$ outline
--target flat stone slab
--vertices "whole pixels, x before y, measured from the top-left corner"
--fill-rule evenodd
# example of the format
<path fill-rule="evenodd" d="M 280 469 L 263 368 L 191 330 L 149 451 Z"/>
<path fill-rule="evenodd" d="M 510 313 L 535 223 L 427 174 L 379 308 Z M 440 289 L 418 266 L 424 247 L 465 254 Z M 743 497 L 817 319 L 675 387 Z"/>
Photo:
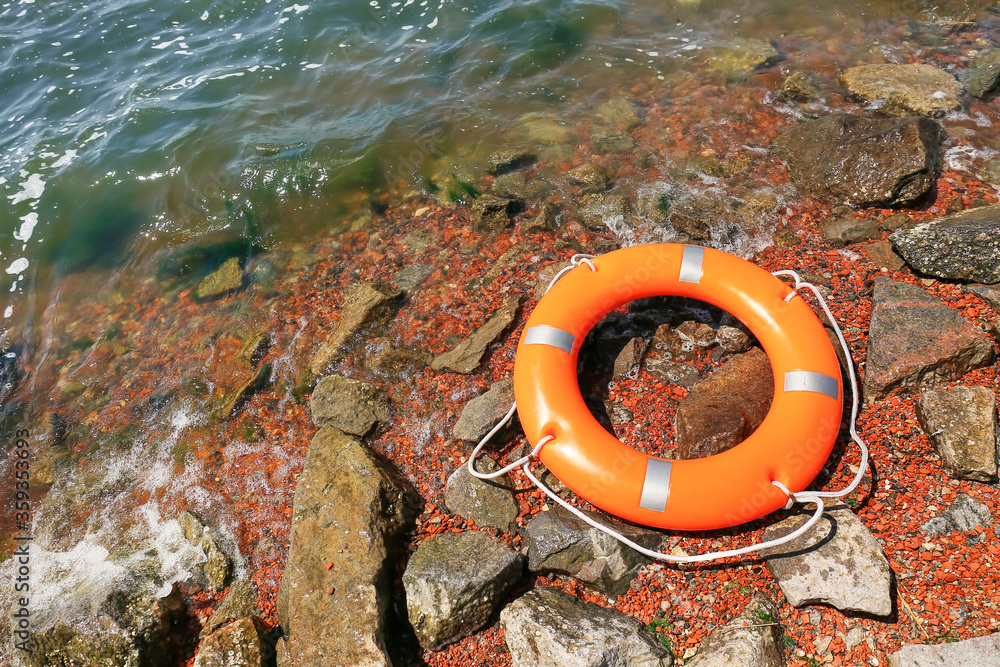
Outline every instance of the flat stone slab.
<path fill-rule="evenodd" d="M 731 667 L 735 666 L 760 667 L 782 667 L 786 665 L 782 640 L 783 628 L 779 622 L 779 612 L 774 603 L 764 594 L 757 594 L 741 613 L 723 626 L 714 630 L 699 648 L 697 654 L 689 661 L 684 664 L 688 667 Z"/>
<path fill-rule="evenodd" d="M 875 277 L 874 282 L 873 306 L 869 335 L 869 343 L 864 381 L 865 400 L 870 400 L 894 393 L 911 393 L 958 379 L 971 369 L 992 363 L 994 357 L 992 342 L 988 336 L 940 300 L 919 287 L 884 277 Z"/>
<path fill-rule="evenodd" d="M 379 322 L 390 314 L 393 306 L 401 295 L 400 291 L 386 285 L 364 281 L 350 285 L 346 288 L 338 322 L 334 324 L 328 337 L 316 352 L 310 363 L 310 371 L 315 378 L 323 375 L 326 369 L 339 353 L 362 328 Z"/>
<path fill-rule="evenodd" d="M 800 124 L 781 134 L 774 142 L 774 151 L 787 162 L 790 174 L 797 187 L 807 193 L 856 206 L 905 204 L 922 196 L 932 187 L 938 169 L 944 132 L 935 121 L 924 118 L 903 120 L 865 117 L 837 113 L 812 121 Z"/>
<path fill-rule="evenodd" d="M 988 483 L 997 480 L 997 443 L 998 437 L 996 396 L 990 388 L 977 386 L 973 387 L 956 387 L 944 390 L 925 392 L 918 397 L 915 403 L 917 419 L 941 457 L 943 470 L 954 479 L 966 479 Z"/>
<path fill-rule="evenodd" d="M 451 371 L 467 374 L 473 372 L 479 365 L 489 346 L 497 341 L 514 321 L 522 298 L 518 295 L 508 295 L 503 301 L 500 307 L 484 324 L 452 350 L 437 356 L 431 363 L 431 368 L 436 371 Z"/>
<path fill-rule="evenodd" d="M 552 588 L 536 588 L 504 608 L 500 616 L 506 643 L 511 653 L 513 667 L 671 667 L 674 663 L 672 655 L 641 622 L 614 609 L 605 608 Z"/>
<path fill-rule="evenodd" d="M 1000 632 L 985 636 L 956 642 L 951 642 L 932 645 L 905 645 L 898 651 L 888 657 L 888 667 L 1000 667 Z"/>
<path fill-rule="evenodd" d="M 881 234 L 875 220 L 842 218 L 820 221 L 818 225 L 823 239 L 832 246 L 838 248 L 863 241 L 879 238 Z"/>
<path fill-rule="evenodd" d="M 885 114 L 902 117 L 918 115 L 923 116 L 940 116 L 950 111 L 959 109 L 962 105 L 961 96 L 965 87 L 954 76 L 938 68 L 924 64 L 874 64 L 849 68 L 839 77 L 839 82 L 853 94 Z"/>
<path fill-rule="evenodd" d="M 789 543 L 762 551 L 762 555 L 789 603 L 796 607 L 811 604 L 827 604 L 843 611 L 855 611 L 884 617 L 892 613 L 891 581 L 892 573 L 881 547 L 869 531 L 850 509 L 843 505 L 828 505 L 821 519 L 811 530 Z M 761 539 L 767 541 L 789 534 L 807 521 L 809 512 L 801 512 L 765 529 Z"/>
<path fill-rule="evenodd" d="M 889 239 L 906 262 L 917 271 L 940 278 L 990 284 L 1000 282 L 1000 205 L 981 207 L 921 223 L 894 232 Z"/>
<path fill-rule="evenodd" d="M 495 527 L 505 532 L 510 532 L 519 513 L 519 506 L 509 485 L 509 479 L 506 475 L 492 479 L 479 479 L 470 474 L 467 466 L 464 462 L 448 478 L 445 491 L 445 504 L 449 512 L 474 521 L 479 526 Z M 483 454 L 476 460 L 476 470 L 482 473 L 494 472 L 500 468 L 493 459 Z"/>
<path fill-rule="evenodd" d="M 505 543 L 487 533 L 473 530 L 460 533 L 448 533 L 437 535 L 422 543 L 412 556 L 402 577 L 409 620 L 422 647 L 431 650 L 438 650 L 471 634 L 486 624 L 503 598 L 520 578 L 523 571 L 523 557 Z"/>

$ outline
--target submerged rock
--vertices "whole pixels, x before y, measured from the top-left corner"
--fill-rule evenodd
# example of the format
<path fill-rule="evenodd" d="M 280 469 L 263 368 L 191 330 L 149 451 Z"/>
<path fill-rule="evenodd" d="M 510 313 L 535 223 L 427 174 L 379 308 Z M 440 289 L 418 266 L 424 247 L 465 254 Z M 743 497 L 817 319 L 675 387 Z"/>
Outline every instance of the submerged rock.
<path fill-rule="evenodd" d="M 499 339 L 513 322 L 519 309 L 521 297 L 517 295 L 508 295 L 486 323 L 453 349 L 437 356 L 431 363 L 431 368 L 437 372 L 452 371 L 465 374 L 473 372 L 479 365 L 488 348 Z"/>
<path fill-rule="evenodd" d="M 559 225 L 559 218 L 561 215 L 561 210 L 558 205 L 553 202 L 545 202 L 531 218 L 523 224 L 522 228 L 527 232 L 534 232 L 553 231 L 557 229 Z"/>
<path fill-rule="evenodd" d="M 863 390 L 868 401 L 893 393 L 911 393 L 959 378 L 971 369 L 991 363 L 993 359 L 993 345 L 988 336 L 940 300 L 918 287 L 883 277 L 875 277 L 874 283 L 873 306 L 869 334 L 869 343 Z"/>
<path fill-rule="evenodd" d="M 789 543 L 760 551 L 790 605 L 797 607 L 809 604 L 829 604 L 843 611 L 854 611 L 887 617 L 892 611 L 891 581 L 892 572 L 880 545 L 860 520 L 844 505 L 827 505 L 821 519 L 811 530 Z M 789 534 L 806 522 L 811 511 L 811 507 L 763 530 L 762 540 L 771 540 Z"/>
<path fill-rule="evenodd" d="M 798 102 L 817 102 L 825 100 L 822 85 L 815 75 L 807 71 L 798 71 L 786 76 L 779 93 L 786 99 Z"/>
<path fill-rule="evenodd" d="M 489 174 L 498 176 L 530 165 L 537 161 L 537 153 L 526 149 L 505 149 L 495 152 L 489 156 L 487 161 Z"/>
<path fill-rule="evenodd" d="M 326 340 L 317 351 L 310 364 L 310 371 L 315 378 L 323 375 L 327 367 L 356 334 L 365 327 L 377 324 L 387 318 L 401 295 L 401 292 L 387 285 L 364 281 L 352 284 L 346 289 L 340 313 L 340 318 Z"/>
<path fill-rule="evenodd" d="M 522 536 L 529 558 L 528 567 L 533 572 L 554 572 L 570 576 L 590 586 L 613 596 L 621 595 L 627 591 L 631 582 L 641 568 L 652 560 L 585 522 L 560 506 L 536 515 L 523 529 Z M 589 517 L 621 533 L 641 546 L 651 549 L 657 549 L 664 538 L 660 533 L 628 524 L 597 513 L 586 511 Z"/>
<path fill-rule="evenodd" d="M 772 64 L 778 60 L 780 55 L 771 42 L 767 40 L 752 38 L 740 38 L 732 41 L 721 48 L 718 54 L 710 60 L 709 64 L 712 69 L 724 75 L 731 80 L 738 80 L 744 78 L 760 67 Z"/>
<path fill-rule="evenodd" d="M 197 287 L 194 294 L 197 299 L 211 299 L 226 295 L 236 290 L 242 285 L 243 277 L 241 258 L 233 257 L 224 262 L 221 266 L 202 280 Z"/>
<path fill-rule="evenodd" d="M 635 140 L 627 133 L 620 130 L 607 128 L 594 128 L 591 132 L 591 138 L 598 152 L 607 153 L 622 152 L 629 151 L 635 148 L 636 144 Z"/>
<path fill-rule="evenodd" d="M 628 97 L 621 96 L 609 100 L 601 104 L 596 110 L 597 115 L 610 124 L 629 132 L 640 124 L 641 120 L 637 112 L 637 108 Z"/>
<path fill-rule="evenodd" d="M 647 346 L 647 341 L 641 337 L 634 337 L 628 342 L 617 356 L 614 363 L 613 372 L 614 377 L 622 378 L 629 375 L 636 371 L 642 363 Z"/>
<path fill-rule="evenodd" d="M 510 225 L 518 207 L 515 200 L 487 194 L 477 197 L 472 206 L 469 219 L 471 224 L 482 231 L 491 233 L 500 231 Z"/>
<path fill-rule="evenodd" d="M 317 385 L 310 399 L 310 407 L 313 420 L 319 428 L 330 425 L 346 433 L 358 436 L 364 436 L 380 421 L 386 421 L 390 418 L 388 401 L 380 387 L 345 377 L 334 375 L 323 378 Z"/>
<path fill-rule="evenodd" d="M 989 483 L 997 480 L 997 404 L 993 390 L 984 386 L 970 387 L 960 386 L 945 390 L 925 392 L 918 397 L 915 403 L 917 418 L 941 457 L 943 470 L 954 479 L 967 479 Z"/>
<path fill-rule="evenodd" d="M 766 354 L 758 348 L 753 348 L 748 352 L 734 356 L 713 374 L 693 387 L 677 407 L 676 430 L 677 457 L 681 459 L 704 458 L 730 449 L 744 440 L 761 424 L 769 411 L 774 391 L 773 372 Z"/>
<path fill-rule="evenodd" d="M 394 544 L 413 516 L 407 507 L 409 487 L 359 440 L 327 425 L 312 439 L 295 492 L 288 559 L 278 593 L 277 604 L 279 622 L 287 638 L 287 661 L 300 667 L 326 667 L 333 664 L 391 667 L 385 646 L 384 627 L 391 589 L 391 555 Z"/>
<path fill-rule="evenodd" d="M 491 189 L 492 193 L 500 197 L 529 203 L 543 199 L 553 192 L 553 186 L 543 179 L 536 177 L 528 177 L 519 171 L 498 176 Z"/>
<path fill-rule="evenodd" d="M 421 646 L 430 650 L 438 650 L 472 634 L 487 623 L 504 597 L 519 580 L 523 570 L 523 557 L 502 541 L 482 531 L 466 531 L 461 533 L 448 533 L 437 535 L 423 542 L 411 557 L 402 578 L 405 591 L 408 617 Z"/>
<path fill-rule="evenodd" d="M 916 224 L 893 233 L 889 238 L 905 261 L 917 271 L 940 278 L 985 283 L 1000 283 L 1000 205 L 992 205 L 965 211 L 952 215 Z"/>
<path fill-rule="evenodd" d="M 512 667 L 658 667 L 671 667 L 674 663 L 672 655 L 641 622 L 614 609 L 605 608 L 552 588 L 536 588 L 505 608 L 500 615 L 505 641 L 511 654 Z"/>
<path fill-rule="evenodd" d="M 952 75 L 935 67 L 924 64 L 876 64 L 850 68 L 841 75 L 839 81 L 848 91 L 886 114 L 901 117 L 917 115 L 926 116 L 941 116 L 947 112 L 961 108 L 963 85 Z"/>
<path fill-rule="evenodd" d="M 786 667 L 785 655 L 782 639 L 784 633 L 777 607 L 764 593 L 756 595 L 741 613 L 723 626 L 714 630 L 699 648 L 697 654 L 689 661 L 685 663 L 687 667 Z"/>
<path fill-rule="evenodd" d="M 913 667 L 962 666 L 989 667 L 999 664 L 997 657 L 1000 653 L 1000 632 L 989 635 L 955 642 L 949 642 L 930 645 L 906 645 L 888 657 L 888 667 Z"/>
<path fill-rule="evenodd" d="M 465 518 L 474 520 L 477 526 L 493 527 L 505 532 L 510 532 L 513 528 L 519 512 L 519 506 L 510 486 L 509 478 L 505 476 L 492 479 L 482 479 L 474 477 L 469 471 L 464 462 L 449 476 L 445 490 L 445 504 L 449 512 Z M 495 461 L 487 455 L 483 455 L 476 459 L 476 470 L 481 473 L 492 473 L 500 468 Z"/>
<path fill-rule="evenodd" d="M 780 135 L 774 143 L 774 149 L 788 164 L 791 177 L 797 186 L 807 193 L 827 198 L 853 206 L 885 206 L 906 204 L 924 195 L 932 186 L 938 170 L 944 132 L 935 121 L 923 118 L 899 120 L 864 117 L 838 113 L 798 125 Z"/>
<path fill-rule="evenodd" d="M 588 163 L 570 170 L 568 174 L 569 180 L 574 184 L 582 187 L 585 193 L 600 193 L 608 189 L 612 185 L 613 180 L 601 166 L 592 163 Z"/>

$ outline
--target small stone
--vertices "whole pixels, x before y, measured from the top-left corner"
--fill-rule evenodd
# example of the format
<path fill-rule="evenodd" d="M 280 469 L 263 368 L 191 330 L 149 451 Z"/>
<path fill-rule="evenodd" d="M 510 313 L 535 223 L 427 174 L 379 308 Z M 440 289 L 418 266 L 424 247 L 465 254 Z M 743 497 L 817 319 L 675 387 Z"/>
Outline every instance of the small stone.
<path fill-rule="evenodd" d="M 671 667 L 674 663 L 672 655 L 641 622 L 614 609 L 592 604 L 553 588 L 535 588 L 501 611 L 500 620 L 513 667 Z"/>
<path fill-rule="evenodd" d="M 653 378 L 662 382 L 673 383 L 685 388 L 690 387 L 701 380 L 701 376 L 698 370 L 690 364 L 663 359 L 650 358 L 645 360 L 644 368 Z"/>
<path fill-rule="evenodd" d="M 956 530 L 967 533 L 978 527 L 989 527 L 992 523 L 992 516 L 987 504 L 964 493 L 960 493 L 953 504 L 944 513 Z"/>
<path fill-rule="evenodd" d="M 517 207 L 514 200 L 487 194 L 476 198 L 472 205 L 470 216 L 470 223 L 482 231 L 489 233 L 498 232 L 509 226 L 516 211 Z"/>
<path fill-rule="evenodd" d="M 592 130 L 591 134 L 591 138 L 597 150 L 603 153 L 610 153 L 630 151 L 635 148 L 636 142 L 628 133 L 615 129 L 597 127 Z"/>
<path fill-rule="evenodd" d="M 1000 204 L 970 210 L 924 222 L 894 232 L 889 238 L 905 261 L 919 272 L 940 278 L 990 284 L 1000 282 Z"/>
<path fill-rule="evenodd" d="M 801 241 L 796 233 L 789 229 L 781 229 L 774 233 L 774 241 L 776 246 L 781 249 L 787 249 L 795 246 L 801 243 Z"/>
<path fill-rule="evenodd" d="M 485 532 L 473 531 L 439 534 L 423 542 L 410 558 L 402 578 L 409 620 L 422 647 L 429 650 L 439 650 L 473 633 L 487 623 L 506 594 L 522 576 L 523 557 L 500 540 Z"/>
<path fill-rule="evenodd" d="M 453 431 L 454 437 L 463 440 L 477 442 L 493 428 L 510 409 L 514 401 L 513 384 L 513 378 L 508 378 L 492 384 L 487 392 L 469 401 L 465 406 Z"/>
<path fill-rule="evenodd" d="M 838 81 L 853 94 L 886 114 L 900 117 L 913 116 L 939 116 L 960 108 L 963 85 L 952 75 L 935 67 L 924 64 L 879 64 L 854 67 L 845 71 Z"/>
<path fill-rule="evenodd" d="M 588 163 L 570 170 L 568 176 L 571 182 L 582 187 L 585 193 L 600 193 L 608 189 L 612 183 L 612 179 L 608 175 L 602 167 L 592 163 Z"/>
<path fill-rule="evenodd" d="M 464 462 L 448 478 L 445 491 L 445 504 L 449 512 L 465 518 L 474 520 L 477 526 L 493 527 L 505 532 L 510 532 L 519 513 L 519 507 L 506 477 L 490 479 L 479 479 L 470 474 L 467 466 Z M 496 463 L 491 457 L 483 455 L 476 460 L 476 470 L 482 473 L 492 473 L 499 469 Z"/>
<path fill-rule="evenodd" d="M 880 232 L 876 223 L 872 220 L 860 219 L 834 219 L 834 220 L 821 220 L 818 225 L 823 239 L 832 246 L 837 248 L 867 240 L 880 238 Z"/>
<path fill-rule="evenodd" d="M 929 667 L 946 666 L 990 667 L 1000 664 L 996 659 L 1000 653 L 1000 633 L 954 642 L 925 645 L 906 645 L 888 657 L 888 667 Z"/>
<path fill-rule="evenodd" d="M 925 392 L 918 397 L 915 403 L 917 418 L 941 457 L 942 466 L 946 474 L 956 479 L 966 479 L 989 483 L 997 480 L 997 411 L 996 400 L 993 390 L 982 386 L 970 387 L 960 386 L 949 389 Z"/>
<path fill-rule="evenodd" d="M 529 150 L 523 149 L 506 149 L 491 154 L 488 158 L 488 170 L 491 175 L 501 175 L 530 165 L 537 161 L 537 154 Z"/>
<path fill-rule="evenodd" d="M 242 285 L 243 277 L 241 262 L 239 258 L 233 256 L 201 281 L 195 291 L 195 298 L 200 299 L 213 299 L 235 291 Z"/>
<path fill-rule="evenodd" d="M 733 326 L 721 325 L 716 333 L 716 339 L 719 345 L 728 352 L 744 352 L 750 349 L 751 345 L 751 340 L 748 334 L 740 329 Z"/>
<path fill-rule="evenodd" d="M 202 629 L 199 636 L 203 639 L 220 628 L 235 620 L 248 617 L 260 617 L 261 611 L 256 602 L 256 592 L 248 579 L 239 579 L 231 584 L 225 598 L 212 614 Z"/>
<path fill-rule="evenodd" d="M 529 177 L 521 172 L 511 172 L 498 177 L 491 187 L 491 192 L 497 196 L 522 202 L 533 202 L 543 199 L 551 194 L 553 187 L 550 183 L 538 177 Z"/>
<path fill-rule="evenodd" d="M 969 94 L 984 99 L 990 96 L 995 90 L 1000 79 L 1000 62 L 980 67 L 973 67 L 964 69 L 957 72 L 957 76 Z"/>
<path fill-rule="evenodd" d="M 981 285 L 973 284 L 963 286 L 964 290 L 984 300 L 996 309 L 1000 310 L 1000 285 Z"/>
<path fill-rule="evenodd" d="M 911 393 L 959 378 L 971 369 L 991 363 L 993 359 L 993 345 L 989 337 L 940 300 L 918 287 L 879 276 L 874 279 L 873 303 L 864 387 L 865 399 L 870 400 L 894 393 Z"/>
<path fill-rule="evenodd" d="M 877 266 L 886 268 L 891 271 L 899 271 L 905 264 L 903 260 L 895 251 L 891 243 L 883 241 L 877 241 L 864 246 L 864 252 L 870 261 Z"/>
<path fill-rule="evenodd" d="M 404 267 L 397 272 L 394 279 L 397 286 L 403 293 L 411 293 L 425 281 L 436 269 L 432 265 L 416 263 Z"/>
<path fill-rule="evenodd" d="M 913 219 L 910 216 L 903 213 L 898 213 L 887 217 L 881 221 L 880 226 L 891 232 L 905 227 L 913 223 Z"/>
<path fill-rule="evenodd" d="M 576 212 L 578 219 L 587 227 L 593 229 L 601 229 L 613 225 L 615 221 L 620 222 L 624 220 L 628 209 L 627 200 L 623 195 L 610 193 L 599 193 L 584 195 Z"/>
<path fill-rule="evenodd" d="M 540 206 L 536 214 L 523 224 L 522 227 L 526 232 L 538 232 L 553 231 L 558 228 L 558 221 L 561 214 L 561 210 L 558 205 L 552 202 L 546 202 Z"/>
<path fill-rule="evenodd" d="M 401 243 L 409 250 L 411 254 L 418 254 L 428 249 L 434 248 L 439 246 L 441 242 L 441 236 L 435 232 L 426 228 L 421 227 L 414 230 L 402 239 Z"/>
<path fill-rule="evenodd" d="M 641 121 L 636 111 L 636 107 L 629 98 L 623 96 L 614 98 L 603 103 L 596 110 L 597 115 L 602 118 L 610 124 L 629 132 L 640 124 Z"/>
<path fill-rule="evenodd" d="M 614 366 L 614 376 L 619 378 L 628 376 L 638 369 L 641 363 L 647 347 L 647 343 L 645 339 L 641 337 L 635 337 L 629 341 L 615 359 Z"/>
<path fill-rule="evenodd" d="M 698 653 L 687 663 L 686 667 L 727 667 L 736 665 L 750 667 L 786 667 L 782 641 L 783 631 L 778 610 L 774 603 L 764 593 L 758 593 L 741 613 L 723 626 L 714 630 L 698 649 Z"/>
<path fill-rule="evenodd" d="M 807 71 L 797 71 L 786 77 L 782 85 L 781 94 L 784 98 L 799 102 L 811 102 L 824 101 L 825 97 L 821 84 L 815 75 Z"/>
<path fill-rule="evenodd" d="M 676 426 L 677 457 L 681 459 L 703 458 L 731 449 L 747 438 L 763 421 L 769 411 L 774 390 L 773 372 L 765 353 L 757 347 L 733 357 L 714 373 L 693 387 L 677 407 Z"/>
<path fill-rule="evenodd" d="M 380 421 L 388 421 L 389 417 L 388 401 L 379 387 L 346 377 L 333 375 L 323 378 L 317 385 L 310 399 L 310 408 L 314 423 L 321 428 L 329 424 L 351 435 L 364 436 Z"/>
<path fill-rule="evenodd" d="M 214 592 L 223 590 L 228 580 L 231 569 L 231 560 L 222 550 L 213 535 L 211 528 L 207 527 L 196 517 L 188 511 L 181 511 L 176 519 L 183 529 L 185 538 L 193 545 L 204 552 L 205 560 L 196 567 L 196 578 Z"/>
<path fill-rule="evenodd" d="M 742 38 L 734 40 L 723 46 L 718 54 L 710 60 L 710 67 L 733 81 L 743 79 L 758 68 L 772 64 L 781 56 L 770 41 L 753 38 Z"/>
<path fill-rule="evenodd" d="M 984 162 L 977 174 L 980 179 L 985 183 L 996 186 L 1000 186 L 1000 159 L 992 159 Z"/>
<path fill-rule="evenodd" d="M 864 525 L 848 507 L 838 504 L 827 506 L 821 519 L 810 531 L 788 543 L 761 551 L 762 555 L 789 603 L 796 607 L 812 604 L 829 604 L 843 611 L 854 611 L 887 617 L 892 611 L 891 583 L 892 572 L 879 544 Z M 787 535 L 805 523 L 810 512 L 800 511 L 794 515 L 765 529 L 761 539 L 766 541 Z"/>
<path fill-rule="evenodd" d="M 467 374 L 476 370 L 490 345 L 494 344 L 513 323 L 520 305 L 521 297 L 517 295 L 507 295 L 501 305 L 483 325 L 453 349 L 437 356 L 431 363 L 431 368 L 437 372 L 448 371 Z"/>
<path fill-rule="evenodd" d="M 273 650 L 266 639 L 267 631 L 262 621 L 254 617 L 239 619 L 210 635 L 201 642 L 193 667 L 264 667 L 273 655 Z"/>
<path fill-rule="evenodd" d="M 528 567 L 533 572 L 551 571 L 570 576 L 592 587 L 614 596 L 623 594 L 640 569 L 649 563 L 650 559 L 580 519 L 560 506 L 533 517 L 522 531 L 523 541 L 528 550 Z M 662 535 L 656 532 L 628 524 L 594 512 L 584 512 L 592 519 L 623 534 L 642 547 L 656 549 L 662 540 Z"/>

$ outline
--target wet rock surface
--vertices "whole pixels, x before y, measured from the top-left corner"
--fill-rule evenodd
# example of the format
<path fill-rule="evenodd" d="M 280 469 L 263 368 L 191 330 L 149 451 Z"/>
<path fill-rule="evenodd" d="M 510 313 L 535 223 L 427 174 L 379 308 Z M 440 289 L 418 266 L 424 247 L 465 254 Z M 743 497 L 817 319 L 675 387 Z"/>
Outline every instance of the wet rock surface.
<path fill-rule="evenodd" d="M 217 543 L 212 530 L 190 512 L 182 511 L 177 519 L 183 530 L 184 536 L 191 544 L 205 553 L 205 561 L 196 565 L 195 580 L 216 591 L 222 590 L 226 584 L 231 570 L 231 561 Z"/>
<path fill-rule="evenodd" d="M 438 650 L 476 631 L 490 619 L 505 596 L 520 578 L 523 570 L 523 557 L 497 538 L 481 531 L 467 531 L 462 533 L 437 535 L 422 543 L 411 557 L 403 575 L 408 617 L 420 643 L 425 649 Z"/>
<path fill-rule="evenodd" d="M 194 291 L 197 299 L 211 299 L 220 297 L 235 291 L 241 286 L 243 279 L 241 260 L 236 256 L 225 261 L 221 266 L 202 280 Z"/>
<path fill-rule="evenodd" d="M 340 311 L 340 318 L 325 341 L 316 352 L 310 363 L 310 370 L 315 377 L 323 375 L 327 367 L 337 356 L 354 335 L 367 326 L 372 326 L 384 320 L 391 314 L 393 306 L 401 295 L 399 291 L 386 285 L 368 281 L 363 281 L 349 286 L 345 291 L 343 304 Z"/>
<path fill-rule="evenodd" d="M 988 483 L 997 480 L 997 409 L 995 393 L 990 389 L 982 386 L 963 387 L 926 392 L 917 397 L 915 404 L 917 419 L 941 457 L 942 466 L 947 474 L 956 479 L 966 479 Z"/>
<path fill-rule="evenodd" d="M 495 152 L 488 157 L 488 172 L 494 175 L 501 175 L 530 165 L 536 162 L 538 157 L 535 152 L 525 149 L 519 149 L 513 148 Z"/>
<path fill-rule="evenodd" d="M 842 219 L 824 220 L 819 223 L 819 229 L 824 240 L 834 247 L 843 247 L 848 244 L 879 238 L 881 234 L 876 223 L 870 220 L 862 219 L 849 219 Z"/>
<path fill-rule="evenodd" d="M 639 621 L 613 609 L 607 609 L 551 588 L 539 588 L 529 592 L 501 611 L 501 622 L 514 667 L 602 667 L 612 665 L 623 667 L 673 667 L 673 657 Z"/>
<path fill-rule="evenodd" d="M 650 559 L 583 521 L 560 506 L 535 516 L 523 529 L 522 535 L 528 554 L 528 567 L 533 572 L 549 571 L 567 575 L 614 596 L 624 593 L 640 568 L 650 563 Z M 588 516 L 619 532 L 646 549 L 657 549 L 663 538 L 661 534 L 616 520 L 607 516 L 587 511 Z"/>
<path fill-rule="evenodd" d="M 854 206 L 899 205 L 914 201 L 928 192 L 933 184 L 938 169 L 944 132 L 935 121 L 923 118 L 899 120 L 866 117 L 835 113 L 817 120 L 803 123 L 779 135 L 774 144 L 774 151 L 787 162 L 792 180 L 804 192 Z"/>
<path fill-rule="evenodd" d="M 993 362 L 993 345 L 987 335 L 972 325 L 957 312 L 921 288 L 884 277 L 875 277 L 874 282 L 873 304 L 864 387 L 866 400 L 895 393 L 911 393 L 956 379 L 972 369 Z"/>
<path fill-rule="evenodd" d="M 692 387 L 688 395 L 678 405 L 676 422 L 678 458 L 687 459 L 707 457 L 730 449 L 744 440 L 762 423 L 768 412 L 773 396 L 773 373 L 766 354 L 757 347 L 747 352 L 733 357 L 709 377 Z"/>
<path fill-rule="evenodd" d="M 811 604 L 829 604 L 843 611 L 853 611 L 888 617 L 893 608 L 891 592 L 892 573 L 881 547 L 866 527 L 848 507 L 838 504 L 828 504 L 821 519 L 810 531 L 787 544 L 760 551 L 789 603 L 796 607 Z M 762 540 L 771 540 L 789 534 L 807 521 L 809 513 L 801 512 L 763 530 Z"/>
<path fill-rule="evenodd" d="M 463 440 L 477 442 L 483 438 L 506 414 L 514 403 L 513 378 L 507 378 L 492 384 L 491 388 L 483 394 L 470 400 L 464 407 L 453 431 L 454 437 Z"/>
<path fill-rule="evenodd" d="M 450 512 L 475 521 L 476 525 L 497 528 L 504 532 L 510 532 L 519 513 L 519 507 L 506 476 L 490 479 L 475 478 L 468 470 L 467 465 L 462 464 L 449 476 L 445 490 L 445 505 Z M 482 473 L 492 473 L 500 468 L 490 456 L 483 455 L 476 459 L 476 470 Z"/>
<path fill-rule="evenodd" d="M 615 377 L 623 377 L 637 372 L 639 367 L 642 363 L 647 346 L 646 340 L 641 337 L 634 337 L 627 343 L 615 359 L 613 373 Z"/>
<path fill-rule="evenodd" d="M 216 630 L 231 622 L 241 618 L 258 617 L 262 614 L 256 602 L 256 593 L 249 581 L 245 579 L 239 579 L 232 583 L 226 596 L 203 627 L 200 636 L 204 638 L 211 634 Z"/>
<path fill-rule="evenodd" d="M 768 40 L 753 38 L 740 38 L 732 41 L 722 47 L 717 55 L 710 60 L 709 65 L 716 71 L 726 76 L 729 80 L 736 81 L 744 78 L 757 69 L 775 63 L 781 56 L 772 43 Z"/>
<path fill-rule="evenodd" d="M 720 628 L 716 629 L 700 646 L 698 652 L 690 661 L 685 663 L 689 667 L 728 667 L 737 665 L 759 667 L 784 667 L 786 663 L 782 638 L 783 632 L 777 607 L 765 594 L 757 594 L 740 614 Z"/>
<path fill-rule="evenodd" d="M 876 108 L 880 112 L 895 116 L 938 116 L 960 108 L 963 85 L 952 75 L 935 67 L 924 64 L 883 64 L 879 65 L 864 65 L 850 68 L 841 75 L 839 81 L 848 91 Z"/>
<path fill-rule="evenodd" d="M 431 363 L 431 368 L 436 371 L 453 371 L 459 373 L 471 373 L 478 367 L 489 346 L 496 342 L 513 322 L 518 311 L 521 299 L 519 295 L 508 295 L 486 323 L 453 349 L 437 356 Z"/>
<path fill-rule="evenodd" d="M 516 212 L 518 207 L 515 200 L 488 194 L 477 197 L 474 202 L 470 214 L 470 223 L 477 228 L 488 233 L 499 232 L 511 224 L 513 216 Z"/>
<path fill-rule="evenodd" d="M 370 452 L 361 441 L 327 425 L 319 430 L 309 447 L 295 494 L 288 560 L 277 596 L 278 619 L 286 637 L 288 663 L 303 666 L 325 667 L 331 664 L 377 665 L 389 667 L 384 634 L 385 613 L 389 603 L 392 546 L 408 522 L 407 497 L 410 492 L 406 483 Z"/>
<path fill-rule="evenodd" d="M 313 420 L 319 427 L 330 425 L 346 433 L 358 436 L 364 436 L 380 421 L 385 422 L 390 418 L 388 400 L 380 387 L 338 375 L 323 377 L 317 385 L 310 399 L 310 407 Z"/>
<path fill-rule="evenodd" d="M 553 190 L 553 186 L 541 178 L 527 176 L 521 172 L 511 172 L 498 177 L 491 188 L 492 193 L 500 197 L 522 202 L 530 203 L 547 197 Z"/>
<path fill-rule="evenodd" d="M 209 636 L 201 642 L 193 667 L 267 667 L 273 663 L 274 652 L 267 640 L 267 630 L 258 618 L 240 618 Z"/>
<path fill-rule="evenodd" d="M 662 359 L 651 358 L 645 360 L 644 367 L 649 374 L 661 381 L 678 384 L 683 387 L 690 387 L 697 383 L 701 380 L 701 375 L 696 367 L 686 363 Z"/>
<path fill-rule="evenodd" d="M 900 650 L 888 656 L 889 667 L 931 667 L 944 666 L 993 667 L 1000 664 L 1000 632 L 957 642 L 928 645 L 911 644 L 903 646 Z"/>
<path fill-rule="evenodd" d="M 928 275 L 951 280 L 961 280 L 982 283 L 1000 283 L 1000 205 L 982 207 L 921 223 L 894 232 L 889 238 L 905 261 L 916 270 Z"/>

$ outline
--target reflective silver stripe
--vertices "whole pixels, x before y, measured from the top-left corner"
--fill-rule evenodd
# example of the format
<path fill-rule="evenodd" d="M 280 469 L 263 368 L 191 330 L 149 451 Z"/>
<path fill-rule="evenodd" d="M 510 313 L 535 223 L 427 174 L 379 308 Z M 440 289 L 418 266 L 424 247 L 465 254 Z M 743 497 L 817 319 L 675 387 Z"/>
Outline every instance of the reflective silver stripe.
<path fill-rule="evenodd" d="M 681 265 L 678 280 L 681 282 L 700 283 L 702 276 L 702 269 L 704 254 L 704 248 L 699 246 L 684 246 Z"/>
<path fill-rule="evenodd" d="M 785 373 L 784 392 L 807 391 L 821 393 L 838 400 L 840 394 L 840 386 L 839 379 L 816 372 L 806 371 L 791 371 Z"/>
<path fill-rule="evenodd" d="M 529 328 L 525 334 L 524 345 L 548 345 L 561 349 L 566 352 L 571 354 L 574 347 L 575 337 L 572 333 L 558 328 L 545 325 L 540 325 Z"/>
<path fill-rule="evenodd" d="M 647 466 L 639 506 L 645 509 L 660 512 L 665 511 L 666 505 L 670 492 L 670 479 L 672 467 L 672 461 L 652 457 L 648 457 Z"/>

